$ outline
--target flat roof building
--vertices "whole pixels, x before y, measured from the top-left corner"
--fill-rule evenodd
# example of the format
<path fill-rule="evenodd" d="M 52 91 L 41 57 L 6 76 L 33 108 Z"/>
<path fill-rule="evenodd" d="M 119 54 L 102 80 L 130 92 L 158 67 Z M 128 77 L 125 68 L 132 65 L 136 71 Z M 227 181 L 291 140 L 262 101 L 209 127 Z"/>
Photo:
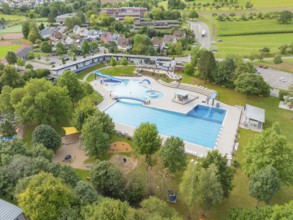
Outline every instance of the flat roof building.
<path fill-rule="evenodd" d="M 248 128 L 253 130 L 262 131 L 263 125 L 265 122 L 265 111 L 264 109 L 253 106 L 247 104 L 247 105 L 244 106 L 244 127 Z"/>
<path fill-rule="evenodd" d="M 133 17 L 135 21 L 140 21 L 144 16 L 147 11 L 147 8 L 139 7 L 123 7 L 121 8 L 103 8 L 101 9 L 101 13 L 105 13 L 109 16 L 113 17 L 117 20 L 122 21 L 126 16 Z"/>

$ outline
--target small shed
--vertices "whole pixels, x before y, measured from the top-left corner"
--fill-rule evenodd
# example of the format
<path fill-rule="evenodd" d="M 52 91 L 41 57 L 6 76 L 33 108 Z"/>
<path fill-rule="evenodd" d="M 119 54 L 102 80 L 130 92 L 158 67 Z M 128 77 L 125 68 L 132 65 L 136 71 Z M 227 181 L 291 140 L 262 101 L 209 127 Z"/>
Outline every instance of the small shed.
<path fill-rule="evenodd" d="M 24 217 L 22 209 L 19 207 L 4 200 L 0 199 L 0 219 L 7 220 L 25 220 L 26 218 Z"/>
<path fill-rule="evenodd" d="M 244 123 L 245 127 L 247 127 L 254 130 L 258 130 L 261 131 L 265 122 L 265 111 L 264 109 L 253 106 L 247 104 L 244 108 Z"/>

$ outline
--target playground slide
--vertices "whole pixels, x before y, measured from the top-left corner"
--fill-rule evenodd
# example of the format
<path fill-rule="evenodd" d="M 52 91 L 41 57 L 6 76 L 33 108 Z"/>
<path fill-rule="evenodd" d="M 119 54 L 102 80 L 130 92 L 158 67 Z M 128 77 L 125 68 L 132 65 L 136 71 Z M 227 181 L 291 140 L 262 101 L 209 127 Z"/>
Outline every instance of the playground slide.
<path fill-rule="evenodd" d="M 95 74 L 103 78 L 104 78 L 108 79 L 103 81 L 108 82 L 116 82 L 118 83 L 123 81 L 123 79 L 118 79 L 120 78 L 113 77 L 109 75 L 103 74 L 101 72 L 97 71 L 93 74 Z"/>
<path fill-rule="evenodd" d="M 149 102 L 149 100 L 145 99 L 139 98 L 128 96 L 118 96 L 114 98 L 119 99 L 126 99 L 138 101 L 145 103 Z"/>
<path fill-rule="evenodd" d="M 138 83 L 148 82 L 146 83 L 151 84 L 150 80 L 146 79 L 143 79 L 143 80 Z"/>

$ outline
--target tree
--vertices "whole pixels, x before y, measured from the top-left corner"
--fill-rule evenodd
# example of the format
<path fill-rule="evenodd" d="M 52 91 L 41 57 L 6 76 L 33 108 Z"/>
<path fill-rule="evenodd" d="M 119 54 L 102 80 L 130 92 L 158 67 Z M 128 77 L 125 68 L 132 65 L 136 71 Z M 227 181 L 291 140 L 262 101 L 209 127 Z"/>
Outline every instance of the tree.
<path fill-rule="evenodd" d="M 0 133 L 2 137 L 12 138 L 16 133 L 16 128 L 14 124 L 10 121 L 6 119 L 1 121 L 0 122 Z"/>
<path fill-rule="evenodd" d="M 40 38 L 38 31 L 38 29 L 34 26 L 29 28 L 31 29 L 30 30 L 28 36 L 28 40 L 32 42 L 33 43 L 35 43 L 36 40 Z"/>
<path fill-rule="evenodd" d="M 167 139 L 162 147 L 161 146 L 160 152 L 160 156 L 162 159 L 164 166 L 170 170 L 170 172 L 174 173 L 174 172 L 182 170 L 186 167 L 186 163 L 187 157 L 184 150 L 184 144 L 183 140 L 177 137 L 173 137 L 167 138 Z"/>
<path fill-rule="evenodd" d="M 178 213 L 165 202 L 153 196 L 152 196 L 147 199 L 143 200 L 140 205 L 141 205 L 142 212 L 145 213 L 143 214 L 150 217 L 145 219 L 152 219 L 151 216 L 157 215 L 161 217 L 158 219 L 173 219 L 174 217 L 178 217 Z"/>
<path fill-rule="evenodd" d="M 151 166 L 152 166 L 152 162 L 151 155 L 153 154 L 160 148 L 161 144 L 161 138 L 159 137 L 157 128 L 155 124 L 151 124 L 147 122 L 148 123 L 141 123 L 139 127 L 135 130 L 133 137 L 134 142 L 137 147 L 140 154 L 145 154 L 146 156 L 146 162 Z"/>
<path fill-rule="evenodd" d="M 27 20 L 23 22 L 22 25 L 22 32 L 25 39 L 27 39 L 30 31 L 30 22 Z"/>
<path fill-rule="evenodd" d="M 29 153 L 31 156 L 36 158 L 39 157 L 43 157 L 50 161 L 51 161 L 52 157 L 53 159 L 54 154 L 53 150 L 49 149 L 48 149 L 42 144 L 34 144 L 30 150 Z"/>
<path fill-rule="evenodd" d="M 127 66 L 128 65 L 128 61 L 126 57 L 123 57 L 121 60 L 121 65 Z"/>
<path fill-rule="evenodd" d="M 287 24 L 291 22 L 292 22 L 293 14 L 291 11 L 286 10 L 281 12 L 280 11 L 279 19 L 278 17 L 278 22 L 281 24 Z"/>
<path fill-rule="evenodd" d="M 61 142 L 61 138 L 58 134 L 51 126 L 47 125 L 38 125 L 33 132 L 32 137 L 32 142 L 36 144 L 43 144 L 46 148 L 51 149 L 54 151 L 56 151 L 60 146 Z"/>
<path fill-rule="evenodd" d="M 92 183 L 97 192 L 104 196 L 106 196 L 114 198 L 123 198 L 125 184 L 124 181 L 122 174 L 119 169 L 107 161 L 98 161 L 93 167 L 90 173 Z"/>
<path fill-rule="evenodd" d="M 143 34 L 136 34 L 133 38 L 133 43 L 132 52 L 135 54 L 145 54 L 148 49 L 148 47 L 152 45 L 152 43 L 150 39 L 147 35 Z"/>
<path fill-rule="evenodd" d="M 249 185 L 249 192 L 253 197 L 257 199 L 256 209 L 258 206 L 259 201 L 264 201 L 267 203 L 271 200 L 272 196 L 277 193 L 280 189 L 280 181 L 279 177 L 278 172 L 272 165 L 268 165 L 260 170 L 256 173 L 250 176 Z"/>
<path fill-rule="evenodd" d="M 56 51 L 58 55 L 61 55 L 66 53 L 66 49 L 62 43 L 60 42 L 58 42 L 56 46 Z"/>
<path fill-rule="evenodd" d="M 262 94 L 266 96 L 269 95 L 270 91 L 270 86 L 264 81 L 263 77 L 257 74 L 253 73 L 242 73 L 242 74 L 238 76 L 238 77 L 234 82 L 236 92 L 237 91 L 246 94 L 247 96 L 250 95 L 258 95 Z"/>
<path fill-rule="evenodd" d="M 117 64 L 117 62 L 115 58 L 113 57 L 111 57 L 110 64 L 111 66 L 115 67 Z"/>
<path fill-rule="evenodd" d="M 41 172 L 41 173 L 36 175 L 31 178 L 26 189 L 17 195 L 17 200 L 19 205 L 23 210 L 25 214 L 31 217 L 31 219 L 39 219 L 50 220 L 57 219 L 64 209 L 70 208 L 71 204 L 74 204 L 75 197 L 72 189 L 63 183 L 61 179 L 53 177 L 53 175 L 51 174 Z"/>
<path fill-rule="evenodd" d="M 88 54 L 90 50 L 90 47 L 87 41 L 85 40 L 84 40 L 82 45 L 81 50 L 83 54 L 84 55 Z"/>
<path fill-rule="evenodd" d="M 198 13 L 197 12 L 193 10 L 193 11 L 190 12 L 188 16 L 190 18 L 194 19 L 199 17 Z"/>
<path fill-rule="evenodd" d="M 3 70 L 2 75 L 0 73 L 0 85 L 5 86 L 5 85 L 14 88 L 19 87 L 23 85 L 24 83 L 24 81 L 20 75 L 17 71 L 16 68 L 10 65 L 6 65 Z"/>
<path fill-rule="evenodd" d="M 194 75 L 194 67 L 189 63 L 188 63 L 184 65 L 184 74 L 191 76 Z"/>
<path fill-rule="evenodd" d="M 208 168 L 209 166 L 214 165 L 217 167 L 219 180 L 222 186 L 223 191 L 223 195 L 224 197 L 228 197 L 230 192 L 231 192 L 233 187 L 232 183 L 233 179 L 233 170 L 230 165 L 229 167 L 228 165 L 228 161 L 226 157 L 221 155 L 217 150 L 212 150 L 214 151 L 209 151 L 207 156 L 202 159 L 199 164 L 200 166 L 204 168 Z"/>
<path fill-rule="evenodd" d="M 114 133 L 114 123 L 113 123 L 111 118 L 103 112 L 104 113 L 100 112 L 96 114 L 87 118 L 82 128 L 82 136 L 81 134 L 85 147 L 85 149 L 89 155 L 94 156 L 99 156 L 106 151 L 109 146 L 109 142 L 112 137 Z"/>
<path fill-rule="evenodd" d="M 22 123 L 26 123 L 26 122 L 38 124 L 44 123 L 45 124 L 52 124 L 60 121 L 70 117 L 71 113 L 70 107 L 72 106 L 67 90 L 58 86 L 55 86 L 44 78 L 42 79 L 33 79 L 29 80 L 23 88 L 14 89 L 11 94 L 12 98 L 12 102 L 15 112 L 19 119 Z"/>
<path fill-rule="evenodd" d="M 69 70 L 62 72 L 62 76 L 59 77 L 57 81 L 57 85 L 61 87 L 63 87 L 67 89 L 69 93 L 68 94 L 73 104 L 74 107 L 78 101 L 84 96 L 84 93 L 82 85 L 80 81 L 78 80 L 77 75 L 77 74 Z"/>
<path fill-rule="evenodd" d="M 75 187 L 74 190 L 76 195 L 79 202 L 82 206 L 90 204 L 95 202 L 98 201 L 98 196 L 93 187 L 90 183 L 83 181 L 79 181 Z"/>
<path fill-rule="evenodd" d="M 81 130 L 83 126 L 83 125 L 87 118 L 94 115 L 97 110 L 97 108 L 93 105 L 90 103 L 79 102 L 77 105 L 73 114 L 73 123 L 74 127 L 75 127 L 79 130 Z"/>
<path fill-rule="evenodd" d="M 14 52 L 10 51 L 8 51 L 7 56 L 6 54 L 5 58 L 9 65 L 10 64 L 15 64 L 17 62 L 17 58 Z"/>
<path fill-rule="evenodd" d="M 45 53 L 51 53 L 52 49 L 52 46 L 46 41 L 44 41 L 41 45 L 41 50 Z"/>
<path fill-rule="evenodd" d="M 98 204 L 98 205 L 93 204 L 93 205 L 83 207 L 81 211 L 81 215 L 82 215 L 84 219 L 91 220 L 101 219 L 102 220 L 106 219 L 113 220 L 126 220 L 131 219 L 129 215 L 131 214 L 131 209 L 127 203 L 119 200 L 116 200 L 108 198 L 103 198 Z"/>
<path fill-rule="evenodd" d="M 0 114 L 3 114 L 7 116 L 8 118 L 13 119 L 14 117 L 14 109 L 10 101 L 11 101 L 11 93 L 13 89 L 12 88 L 8 86 L 4 86 L 2 89 L 0 96 Z"/>
<path fill-rule="evenodd" d="M 221 62 L 218 62 L 217 65 L 217 71 L 215 71 L 213 76 L 213 80 L 218 83 L 231 83 L 232 85 L 233 79 L 233 75 L 235 71 L 236 67 L 234 60 L 231 58 L 227 57 L 226 59 Z"/>
<path fill-rule="evenodd" d="M 248 0 L 245 4 L 245 8 L 248 9 L 252 8 L 253 7 L 253 3 L 249 1 Z"/>
<path fill-rule="evenodd" d="M 260 134 L 251 139 L 247 147 L 246 152 L 246 156 L 244 160 L 243 167 L 244 172 L 249 176 L 256 173 L 266 166 L 271 165 L 279 172 L 280 179 L 285 182 L 292 182 L 293 173 L 292 169 L 293 165 L 293 153 L 290 147 L 288 146 L 286 138 L 279 133 L 279 124 L 274 122 L 273 127 L 267 129 Z"/>
<path fill-rule="evenodd" d="M 45 27 L 43 23 L 42 22 L 39 26 L 39 30 L 43 30 Z"/>
<path fill-rule="evenodd" d="M 202 209 L 202 216 L 206 215 L 205 214 L 205 210 L 209 209 L 213 205 L 217 204 L 221 202 L 223 198 L 223 192 L 221 184 L 218 177 L 218 171 L 215 165 L 211 165 L 205 169 L 198 166 L 192 163 L 190 163 L 187 168 L 183 175 L 182 180 L 179 186 L 180 192 L 184 201 L 187 205 L 190 212 L 194 207 L 198 201 Z"/>
<path fill-rule="evenodd" d="M 200 56 L 198 62 L 198 67 L 199 73 L 202 79 L 206 80 L 207 79 L 211 79 L 214 71 L 216 71 L 216 62 L 213 53 L 210 51 L 205 50 L 200 52 Z"/>
<path fill-rule="evenodd" d="M 133 25 L 134 19 L 134 18 L 130 16 L 125 16 L 123 22 L 123 23 L 131 25 L 132 23 Z"/>
<path fill-rule="evenodd" d="M 126 185 L 125 192 L 125 200 L 129 202 L 129 203 L 134 205 L 137 204 L 142 200 L 144 192 L 144 188 L 142 183 L 137 176 L 133 175 L 131 179 L 128 179 L 128 181 Z"/>
<path fill-rule="evenodd" d="M 280 55 L 277 55 L 274 57 L 274 61 L 273 59 L 274 64 L 279 64 L 283 62 L 282 57 Z"/>

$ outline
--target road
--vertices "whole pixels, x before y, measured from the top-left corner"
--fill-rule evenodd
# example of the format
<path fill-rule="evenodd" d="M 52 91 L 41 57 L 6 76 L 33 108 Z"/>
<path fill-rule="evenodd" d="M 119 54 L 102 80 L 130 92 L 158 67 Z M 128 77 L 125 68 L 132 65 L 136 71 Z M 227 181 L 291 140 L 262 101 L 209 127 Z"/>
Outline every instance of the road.
<path fill-rule="evenodd" d="M 201 48 L 209 50 L 211 46 L 211 35 L 210 30 L 208 26 L 205 22 L 201 21 L 189 21 L 188 23 L 190 28 L 193 32 L 195 35 L 196 40 L 201 44 Z M 205 30 L 206 34 L 203 38 L 202 36 L 202 30 Z"/>
<path fill-rule="evenodd" d="M 278 70 L 270 68 L 265 69 L 257 67 L 257 69 L 260 73 L 260 74 L 268 84 L 272 86 L 273 88 L 280 89 L 288 90 L 289 86 L 293 84 L 293 74 Z"/>

